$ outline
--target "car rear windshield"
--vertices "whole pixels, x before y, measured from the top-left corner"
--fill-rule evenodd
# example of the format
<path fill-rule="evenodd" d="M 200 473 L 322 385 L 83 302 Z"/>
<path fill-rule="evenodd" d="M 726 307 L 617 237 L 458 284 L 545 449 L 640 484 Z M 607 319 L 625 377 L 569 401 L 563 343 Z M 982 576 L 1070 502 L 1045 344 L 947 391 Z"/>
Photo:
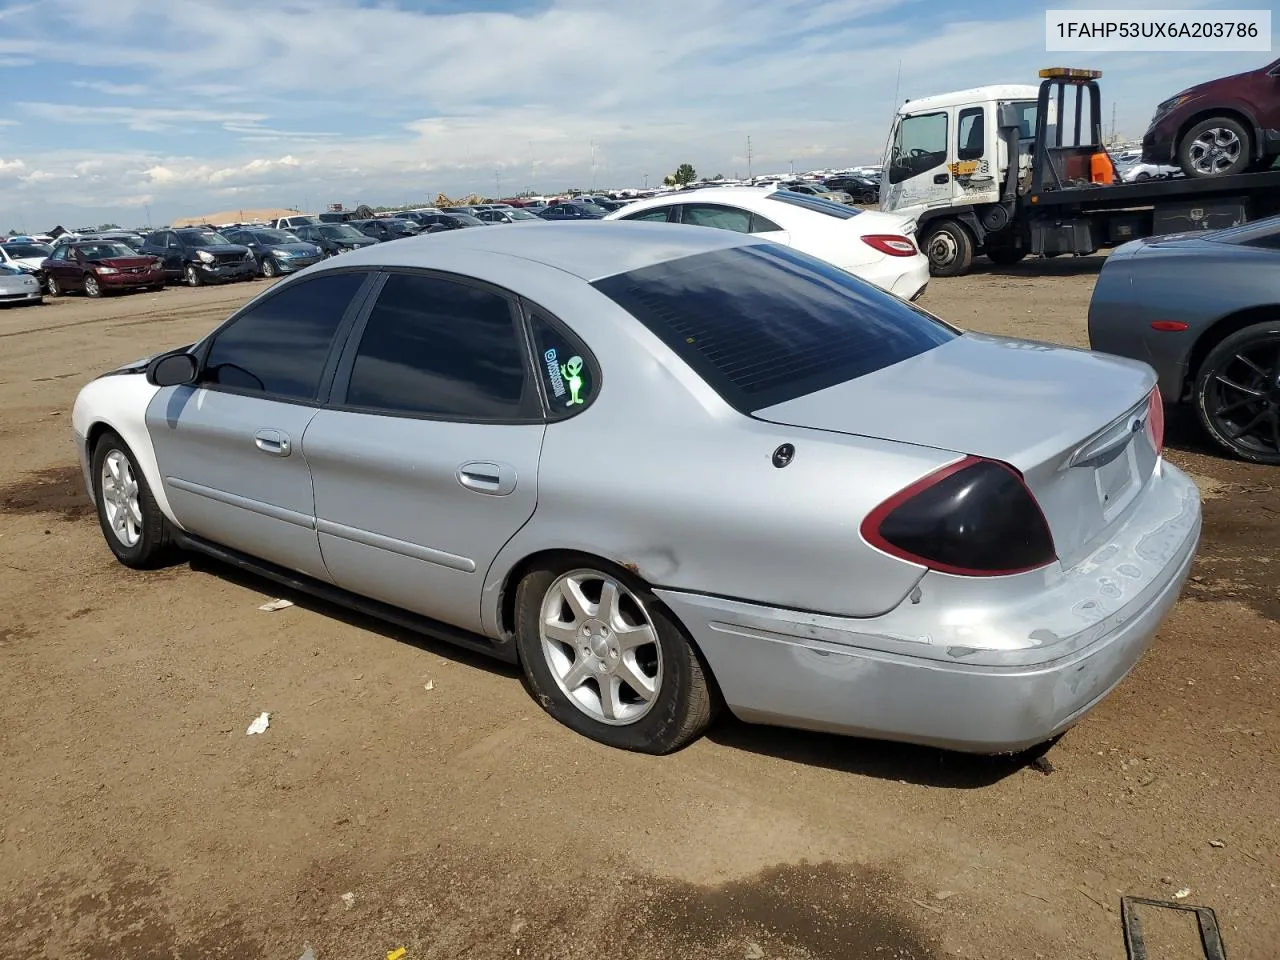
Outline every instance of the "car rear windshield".
<path fill-rule="evenodd" d="M 779 202 L 786 203 L 838 218 L 847 219 L 860 214 L 861 210 L 838 202 L 807 194 L 798 193 L 783 189 L 769 193 L 767 199 Z"/>
<path fill-rule="evenodd" d="M 923 311 L 831 265 L 781 245 L 752 244 L 682 258 L 595 281 L 592 285 L 634 316 L 691 367 L 735 409 L 749 413 L 874 372 L 927 351 L 958 336 L 960 332 Z"/>

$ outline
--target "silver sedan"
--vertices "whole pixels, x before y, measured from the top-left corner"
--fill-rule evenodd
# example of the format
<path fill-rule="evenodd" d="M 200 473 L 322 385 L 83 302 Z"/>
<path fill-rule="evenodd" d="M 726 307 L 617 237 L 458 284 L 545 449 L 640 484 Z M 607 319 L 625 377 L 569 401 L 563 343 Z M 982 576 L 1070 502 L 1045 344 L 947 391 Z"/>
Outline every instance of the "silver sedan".
<path fill-rule="evenodd" d="M 29 270 L 0 262 L 0 306 L 23 304 L 37 304 L 44 301 L 40 283 L 36 276 Z"/>
<path fill-rule="evenodd" d="M 1197 487 L 1161 457 L 1163 427 L 1153 371 L 1142 363 L 964 332 L 826 263 L 748 234 L 662 224 L 578 223 L 448 232 L 365 248 L 308 269 L 263 293 L 198 343 L 123 367 L 86 385 L 74 406 L 74 436 L 108 547 L 129 567 L 160 564 L 174 547 L 199 552 L 520 664 L 539 705 L 575 731 L 617 747 L 662 754 L 703 732 L 723 704 L 743 719 L 989 752 L 1019 751 L 1070 728 L 1132 669 L 1180 591 L 1200 535 Z"/>

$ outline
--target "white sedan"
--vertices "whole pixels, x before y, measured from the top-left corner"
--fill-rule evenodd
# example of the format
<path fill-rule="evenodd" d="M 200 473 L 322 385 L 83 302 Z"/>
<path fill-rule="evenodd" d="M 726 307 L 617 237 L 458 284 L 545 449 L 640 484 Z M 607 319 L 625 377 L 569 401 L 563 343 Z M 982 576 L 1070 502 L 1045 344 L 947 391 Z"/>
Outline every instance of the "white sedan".
<path fill-rule="evenodd" d="M 689 191 L 637 201 L 606 216 L 605 220 L 664 221 L 732 230 L 761 236 L 824 260 L 905 299 L 914 300 L 923 292 L 929 279 L 928 259 L 914 243 L 915 222 L 899 215 L 867 211 L 783 189 L 752 187 L 724 187 Z"/>

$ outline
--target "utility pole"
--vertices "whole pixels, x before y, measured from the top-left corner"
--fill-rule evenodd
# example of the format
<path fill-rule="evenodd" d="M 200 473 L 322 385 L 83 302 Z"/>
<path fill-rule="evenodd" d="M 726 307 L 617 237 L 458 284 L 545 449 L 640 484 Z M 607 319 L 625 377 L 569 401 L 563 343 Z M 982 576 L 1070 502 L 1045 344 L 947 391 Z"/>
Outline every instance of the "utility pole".
<path fill-rule="evenodd" d="M 595 147 L 594 141 L 590 141 L 591 155 L 591 187 L 593 194 L 595 190 L 596 180 L 596 170 Z"/>
<path fill-rule="evenodd" d="M 501 199 L 500 174 L 500 170 L 495 168 L 495 200 Z"/>
<path fill-rule="evenodd" d="M 751 137 L 747 136 L 747 151 L 748 173 L 748 180 L 753 180 L 752 171 L 752 152 Z"/>
<path fill-rule="evenodd" d="M 790 173 L 793 178 L 794 176 L 794 160 L 789 161 L 790 165 Z"/>
<path fill-rule="evenodd" d="M 1112 120 L 1111 141 L 1113 145 L 1117 139 L 1116 116 L 1116 104 L 1113 100 Z"/>
<path fill-rule="evenodd" d="M 644 173 L 643 176 L 644 183 L 644 187 L 647 191 L 648 183 L 648 177 L 649 177 L 648 173 Z"/>

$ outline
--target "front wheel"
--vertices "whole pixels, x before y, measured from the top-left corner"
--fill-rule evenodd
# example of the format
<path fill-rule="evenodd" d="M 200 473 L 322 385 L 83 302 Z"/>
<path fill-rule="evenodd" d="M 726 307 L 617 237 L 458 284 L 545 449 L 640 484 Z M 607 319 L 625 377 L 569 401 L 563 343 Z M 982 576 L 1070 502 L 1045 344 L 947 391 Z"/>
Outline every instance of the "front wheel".
<path fill-rule="evenodd" d="M 202 279 L 197 268 L 193 265 L 188 265 L 185 269 L 185 277 L 187 285 L 191 287 L 198 287 L 202 285 Z"/>
<path fill-rule="evenodd" d="M 98 298 L 102 296 L 103 292 L 101 285 L 95 276 L 90 274 L 85 276 L 84 283 L 85 293 L 91 298 Z"/>
<path fill-rule="evenodd" d="M 126 566 L 142 569 L 157 566 L 172 551 L 172 544 L 167 524 L 129 448 L 117 434 L 109 431 L 101 437 L 93 452 L 92 474 L 98 519 L 108 546 L 119 561 Z"/>
<path fill-rule="evenodd" d="M 46 286 L 48 294 L 51 298 L 55 298 L 61 295 L 62 290 L 55 277 L 49 276 L 46 282 Z"/>
<path fill-rule="evenodd" d="M 974 253 L 974 243 L 967 229 L 958 222 L 949 220 L 942 222 L 931 228 L 923 245 L 929 260 L 931 275 L 941 277 L 959 276 L 968 272 L 971 266 Z"/>
<path fill-rule="evenodd" d="M 1194 178 L 1206 178 L 1244 173 L 1252 161 L 1252 139 L 1249 131 L 1238 121 L 1230 117 L 1218 117 L 1205 120 L 1190 128 L 1179 141 L 1177 155 L 1179 165 L 1186 176 Z"/>
<path fill-rule="evenodd" d="M 1249 326 L 1225 338 L 1209 352 L 1197 373 L 1193 396 L 1197 414 L 1203 427 L 1214 441 L 1240 458 L 1265 465 L 1280 466 L 1280 319 Z"/>
<path fill-rule="evenodd" d="M 269 257 L 263 260 L 261 266 L 261 272 L 263 277 L 268 279 L 276 277 L 279 271 L 273 259 Z"/>
<path fill-rule="evenodd" d="M 585 556 L 579 561 L 541 567 L 530 572 L 520 582 L 516 597 L 516 642 L 527 682 L 538 703 L 554 718 L 579 733 L 612 747 L 660 755 L 676 750 L 701 734 L 712 720 L 712 696 L 704 668 L 690 642 L 642 581 Z"/>

